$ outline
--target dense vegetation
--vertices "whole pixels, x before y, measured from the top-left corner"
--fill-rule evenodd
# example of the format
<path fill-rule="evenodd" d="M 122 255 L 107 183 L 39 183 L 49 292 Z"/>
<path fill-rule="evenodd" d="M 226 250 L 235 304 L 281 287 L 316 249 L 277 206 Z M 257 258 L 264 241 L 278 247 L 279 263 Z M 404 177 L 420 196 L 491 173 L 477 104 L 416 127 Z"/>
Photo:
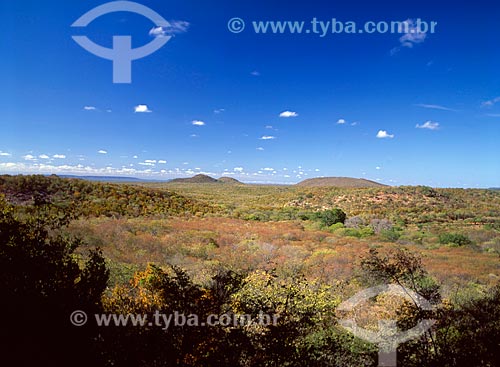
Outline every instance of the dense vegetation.
<path fill-rule="evenodd" d="M 129 216 L 160 216 L 205 213 L 216 211 L 213 207 L 184 197 L 173 192 L 162 190 L 149 189 L 124 185 L 101 183 L 75 179 L 61 179 L 56 176 L 47 177 L 39 175 L 31 176 L 0 176 L 0 192 L 4 193 L 9 202 L 20 205 L 37 205 L 51 203 L 71 214 L 87 216 L 108 216 L 112 217 Z"/>
<path fill-rule="evenodd" d="M 499 193 L 483 190 L 436 190 L 427 188 L 327 189 L 299 192 L 297 188 L 218 185 L 208 188 L 178 190 L 180 194 L 158 187 L 104 184 L 42 176 L 0 177 L 0 291 L 4 296 L 0 311 L 5 315 L 1 331 L 1 365 L 106 366 L 377 366 L 377 347 L 353 336 L 338 324 L 346 315 L 337 310 L 340 303 L 359 291 L 380 283 L 398 283 L 431 301 L 433 311 L 423 312 L 411 302 L 384 295 L 376 296 L 353 311 L 361 326 L 375 330 L 380 316 L 395 318 L 400 329 L 407 329 L 429 317 L 437 323 L 418 339 L 399 345 L 398 366 L 495 366 L 500 357 L 500 288 L 498 284 Z M 154 325 L 100 327 L 90 321 L 83 328 L 70 325 L 69 316 L 75 309 L 93 313 L 154 315 L 156 311 L 165 314 L 194 314 L 203 320 L 211 314 L 249 315 L 254 323 L 242 325 L 190 326 L 162 328 Z M 261 313 L 278 315 L 276 325 L 258 324 Z M 424 209 L 415 213 L 407 208 L 425 208 L 436 214 L 423 219 Z M 363 212 L 364 200 L 379 203 Z M 215 201 L 221 190 L 226 190 L 226 198 Z M 379 199 L 393 194 L 395 202 Z M 398 206 L 404 197 L 408 207 Z M 457 215 L 462 209 L 471 215 Z"/>

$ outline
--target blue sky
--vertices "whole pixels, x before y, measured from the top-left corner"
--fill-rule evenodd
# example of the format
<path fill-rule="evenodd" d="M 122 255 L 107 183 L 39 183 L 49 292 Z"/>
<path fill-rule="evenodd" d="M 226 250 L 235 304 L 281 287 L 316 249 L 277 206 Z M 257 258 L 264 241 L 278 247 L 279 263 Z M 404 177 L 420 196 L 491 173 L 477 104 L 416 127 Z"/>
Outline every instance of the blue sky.
<path fill-rule="evenodd" d="M 443 187 L 500 187 L 500 29 L 498 25 L 500 4 L 478 1 L 468 4 L 440 2 L 349 2 L 315 1 L 296 3 L 281 1 L 140 1 L 170 22 L 173 27 L 156 31 L 153 22 L 137 14 L 122 12 L 101 16 L 82 29 L 70 27 L 82 14 L 107 1 L 5 1 L 0 4 L 0 77 L 0 173 L 46 173 L 126 176 L 161 179 L 191 176 L 196 173 L 234 177 L 247 182 L 291 183 L 317 176 L 341 176 L 362 177 L 393 185 L 427 185 Z M 400 34 L 286 34 L 255 34 L 251 21 L 303 21 L 307 24 L 315 17 L 319 20 L 355 21 L 362 26 L 365 21 L 400 21 L 420 19 L 437 22 L 436 33 L 415 36 Z M 74 35 L 85 35 L 103 47 L 111 47 L 113 35 L 131 35 L 133 47 L 139 47 L 166 33 L 173 36 L 166 45 L 151 55 L 132 63 L 132 84 L 112 84 L 112 62 L 88 53 L 70 38 Z M 246 21 L 246 29 L 237 34 L 229 32 L 227 22 L 236 16 Z"/>

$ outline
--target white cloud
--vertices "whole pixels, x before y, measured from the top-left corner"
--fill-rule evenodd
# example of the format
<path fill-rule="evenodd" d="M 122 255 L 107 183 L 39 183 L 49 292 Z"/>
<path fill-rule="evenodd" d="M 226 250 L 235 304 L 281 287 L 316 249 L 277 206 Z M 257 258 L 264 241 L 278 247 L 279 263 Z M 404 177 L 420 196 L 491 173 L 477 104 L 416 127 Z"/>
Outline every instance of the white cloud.
<path fill-rule="evenodd" d="M 500 102 L 500 97 L 497 97 L 490 100 L 486 101 L 485 101 L 481 103 L 481 107 L 491 107 L 495 104 L 499 102 Z"/>
<path fill-rule="evenodd" d="M 84 106 L 83 109 L 87 111 L 92 111 L 96 110 L 96 107 L 92 106 Z"/>
<path fill-rule="evenodd" d="M 262 171 L 275 171 L 274 168 L 267 167 L 265 168 L 261 168 Z"/>
<path fill-rule="evenodd" d="M 0 156 L 3 156 L 8 157 L 12 155 L 9 153 L 4 152 L 0 151 Z"/>
<path fill-rule="evenodd" d="M 144 104 L 140 104 L 134 107 L 134 112 L 137 113 L 149 113 L 153 112 L 148 108 L 148 106 Z"/>
<path fill-rule="evenodd" d="M 159 27 L 154 27 L 149 31 L 149 35 L 155 37 L 163 37 L 167 36 L 166 31 L 166 27 L 158 26 Z"/>
<path fill-rule="evenodd" d="M 401 36 L 399 40 L 402 46 L 405 47 L 412 48 L 414 44 L 416 44 L 424 42 L 427 36 L 427 32 L 421 32 L 418 26 L 416 21 L 412 19 L 407 19 L 409 20 L 404 21 L 399 30 L 401 32 L 405 32 L 404 36 Z"/>
<path fill-rule="evenodd" d="M 193 120 L 192 123 L 192 125 L 199 126 L 204 126 L 205 124 L 205 122 L 200 120 Z"/>
<path fill-rule="evenodd" d="M 424 124 L 420 125 L 421 124 L 416 124 L 416 128 L 424 129 L 435 130 L 439 129 L 439 123 L 430 121 L 426 121 Z"/>
<path fill-rule="evenodd" d="M 219 108 L 221 109 L 216 109 L 213 111 L 215 114 L 219 114 L 226 111 L 225 110 L 224 108 Z"/>
<path fill-rule="evenodd" d="M 65 159 L 66 157 L 66 155 L 60 154 L 56 154 L 52 156 L 52 158 L 57 159 Z"/>
<path fill-rule="evenodd" d="M 190 25 L 190 23 L 186 21 L 176 20 L 169 21 L 169 26 L 160 26 L 152 28 L 149 32 L 149 35 L 155 37 L 164 37 L 173 36 L 179 34 L 186 33 Z"/>
<path fill-rule="evenodd" d="M 286 110 L 288 111 L 284 111 L 279 114 L 279 117 L 287 118 L 292 117 L 297 117 L 298 115 L 298 113 L 293 111 L 290 111 Z"/>
<path fill-rule="evenodd" d="M 132 168 L 123 167 L 119 168 L 107 167 L 99 168 L 91 166 L 85 166 L 80 164 L 76 165 L 58 165 L 33 163 L 29 164 L 25 163 L 14 163 L 11 162 L 7 163 L 0 163 L 0 169 L 14 173 L 20 173 L 53 174 L 66 174 L 89 175 L 109 175 L 118 176 L 122 175 L 131 176 L 142 176 L 149 177 L 160 174 L 160 172 L 155 172 L 150 169 L 143 170 L 139 170 Z"/>
<path fill-rule="evenodd" d="M 441 105 L 429 104 L 416 104 L 416 106 L 429 109 L 443 110 L 446 111 L 456 111 L 455 109 L 449 108 Z"/>
<path fill-rule="evenodd" d="M 146 162 L 140 162 L 137 164 L 144 166 L 150 166 L 152 167 L 156 165 L 154 163 L 145 161 Z"/>
<path fill-rule="evenodd" d="M 236 172 L 243 172 L 244 168 L 243 170 L 243 167 L 235 167 L 233 170 Z"/>
<path fill-rule="evenodd" d="M 382 167 L 378 166 L 374 168 L 377 170 L 380 170 L 381 168 Z"/>
<path fill-rule="evenodd" d="M 260 151 L 264 151 L 264 148 L 262 147 L 257 147 L 256 150 Z"/>
<path fill-rule="evenodd" d="M 383 130 L 379 130 L 376 136 L 378 138 L 394 138 L 394 134 L 390 134 L 386 132 L 388 131 Z"/>
<path fill-rule="evenodd" d="M 106 154 L 109 153 L 105 150 L 100 150 L 96 153 L 102 154 Z"/>
<path fill-rule="evenodd" d="M 50 159 L 50 157 L 48 155 L 44 154 L 38 156 L 40 157 L 38 158 L 43 159 Z"/>
<path fill-rule="evenodd" d="M 168 162 L 165 160 L 158 160 L 158 163 L 161 164 L 165 164 Z"/>
<path fill-rule="evenodd" d="M 156 160 L 146 160 L 143 162 L 148 163 L 153 163 L 153 164 L 157 162 Z"/>
<path fill-rule="evenodd" d="M 340 118 L 339 120 L 338 118 L 337 124 L 345 124 L 346 122 L 346 120 L 342 118 Z"/>
<path fill-rule="evenodd" d="M 400 46 L 396 47 L 391 50 L 391 54 L 393 55 L 400 51 L 401 47 L 409 48 L 413 48 L 413 45 L 423 43 L 427 37 L 427 32 L 421 32 L 419 28 L 416 20 L 412 19 L 408 19 L 404 21 L 399 25 L 398 32 L 404 34 L 399 38 Z"/>
<path fill-rule="evenodd" d="M 33 155 L 29 154 L 28 154 L 26 156 L 25 154 L 22 158 L 25 160 L 30 161 L 35 161 L 36 159 Z"/>
<path fill-rule="evenodd" d="M 258 139 L 263 140 L 271 140 L 276 139 L 276 137 L 267 135 L 265 135 L 260 138 Z"/>
<path fill-rule="evenodd" d="M 19 164 L 15 163 L 9 162 L 7 163 L 0 163 L 0 168 L 12 168 L 17 166 Z"/>

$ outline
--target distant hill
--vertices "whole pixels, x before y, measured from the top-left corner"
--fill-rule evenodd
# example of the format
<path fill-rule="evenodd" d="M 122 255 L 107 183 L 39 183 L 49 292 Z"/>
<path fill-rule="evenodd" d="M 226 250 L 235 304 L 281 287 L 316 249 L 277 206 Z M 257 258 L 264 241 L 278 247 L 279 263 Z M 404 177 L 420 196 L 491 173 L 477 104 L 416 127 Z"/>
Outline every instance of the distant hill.
<path fill-rule="evenodd" d="M 209 176 L 202 174 L 198 174 L 194 176 L 189 178 L 177 178 L 170 181 L 172 183 L 214 183 L 218 182 L 218 180 Z"/>
<path fill-rule="evenodd" d="M 307 179 L 296 184 L 297 186 L 310 187 L 329 187 L 358 188 L 386 187 L 387 186 L 370 180 L 357 178 L 341 177 L 321 177 L 319 178 L 315 178 Z"/>
<path fill-rule="evenodd" d="M 238 184 L 242 184 L 241 182 L 233 178 L 229 177 L 221 177 L 220 179 L 216 179 L 204 174 L 198 174 L 194 176 L 189 178 L 180 178 L 174 179 L 169 182 L 174 183 L 195 183 L 199 184 L 214 183 L 223 183 Z"/>
<path fill-rule="evenodd" d="M 217 180 L 217 181 L 222 183 L 231 184 L 243 184 L 242 182 L 238 180 L 231 177 L 222 177 Z"/>

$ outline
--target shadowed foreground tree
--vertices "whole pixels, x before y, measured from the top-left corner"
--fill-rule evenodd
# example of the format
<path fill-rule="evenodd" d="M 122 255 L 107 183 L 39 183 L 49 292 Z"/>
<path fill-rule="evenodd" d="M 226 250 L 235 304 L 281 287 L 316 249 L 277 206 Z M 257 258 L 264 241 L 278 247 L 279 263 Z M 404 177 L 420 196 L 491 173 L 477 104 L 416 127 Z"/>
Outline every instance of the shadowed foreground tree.
<path fill-rule="evenodd" d="M 42 206 L 35 208 L 37 215 L 24 214 L 22 219 L 18 217 L 13 208 L 0 197 L 0 284 L 2 325 L 0 329 L 0 366 L 54 366 L 91 365 L 99 360 L 99 354 L 96 349 L 95 338 L 96 333 L 91 327 L 76 327 L 71 324 L 69 317 L 74 310 L 83 310 L 89 314 L 101 311 L 101 297 L 109 276 L 102 254 L 99 250 L 91 250 L 86 260 L 80 261 L 74 252 L 80 243 L 78 239 L 67 238 L 56 234 L 56 229 L 66 222 L 65 217 L 52 214 Z"/>

